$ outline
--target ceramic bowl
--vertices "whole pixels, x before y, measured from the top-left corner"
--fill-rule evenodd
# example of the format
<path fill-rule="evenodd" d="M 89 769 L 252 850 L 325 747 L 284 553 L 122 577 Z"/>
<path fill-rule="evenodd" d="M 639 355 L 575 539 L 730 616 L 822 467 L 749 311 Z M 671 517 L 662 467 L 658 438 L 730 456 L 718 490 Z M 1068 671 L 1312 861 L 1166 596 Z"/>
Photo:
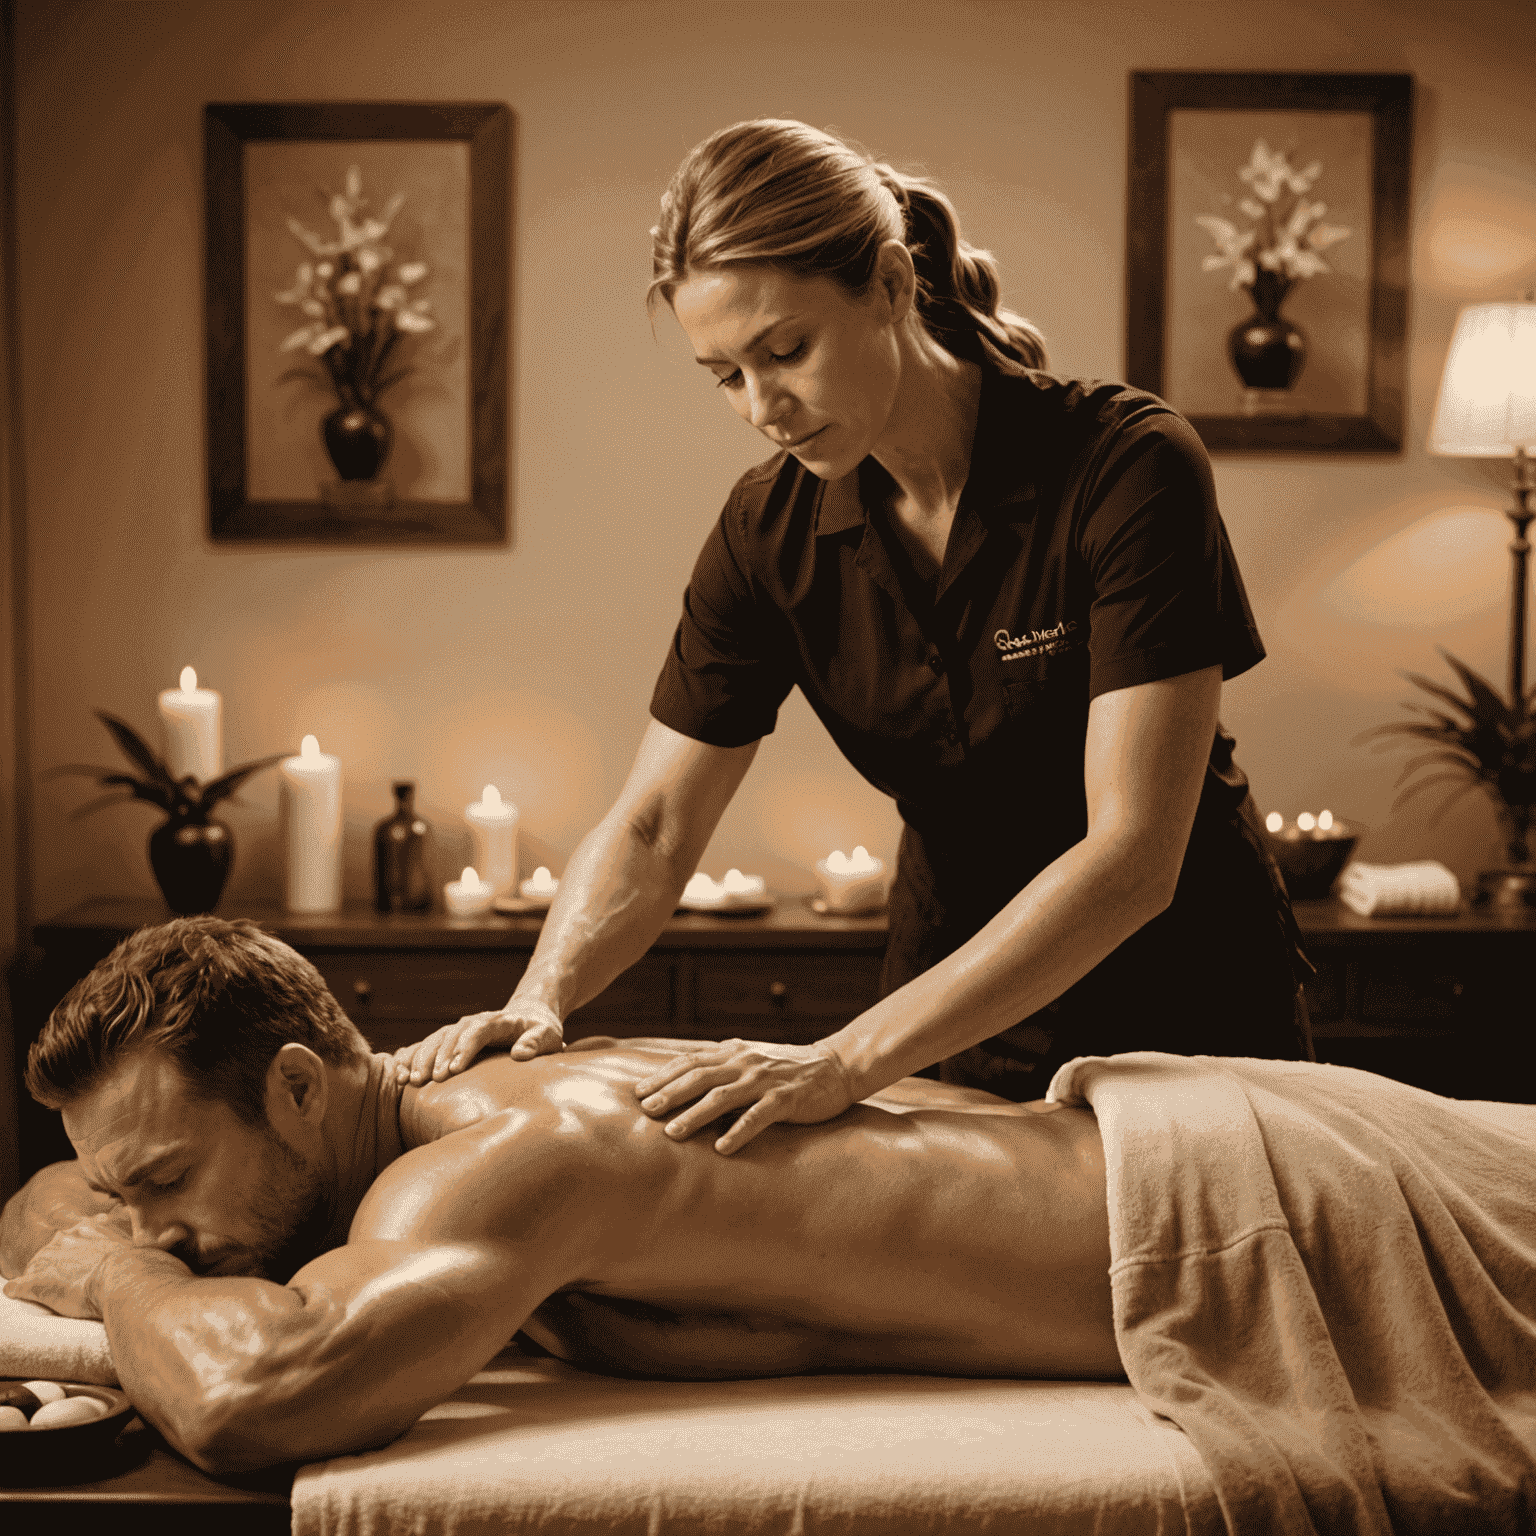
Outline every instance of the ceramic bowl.
<path fill-rule="evenodd" d="M 1285 878 L 1287 889 L 1293 900 L 1321 899 L 1328 896 L 1336 879 L 1348 862 L 1364 828 L 1357 824 L 1336 820 L 1327 833 L 1305 833 L 1294 839 L 1281 835 L 1267 834 L 1270 849 Z"/>
<path fill-rule="evenodd" d="M 107 1405 L 104 1414 L 88 1422 L 54 1428 L 0 1432 L 0 1486 L 17 1487 L 75 1483 L 115 1472 L 116 1440 L 136 1410 L 119 1388 L 88 1384 L 61 1382 L 68 1397 L 92 1396 Z"/>

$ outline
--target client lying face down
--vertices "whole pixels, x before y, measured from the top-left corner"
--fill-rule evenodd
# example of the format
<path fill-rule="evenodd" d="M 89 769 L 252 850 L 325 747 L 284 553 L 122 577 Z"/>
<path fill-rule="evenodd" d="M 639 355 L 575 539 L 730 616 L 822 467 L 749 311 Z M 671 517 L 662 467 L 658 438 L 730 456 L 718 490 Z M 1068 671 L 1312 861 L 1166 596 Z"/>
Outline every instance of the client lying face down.
<path fill-rule="evenodd" d="M 390 1440 L 476 1372 L 518 1329 L 555 1354 L 590 1368 L 685 1379 L 878 1369 L 984 1376 L 1120 1375 L 1111 1317 L 1105 1177 L 1098 1125 L 1087 1109 L 1010 1103 L 977 1091 L 909 1078 L 821 1125 L 771 1127 L 737 1158 L 719 1158 L 704 1139 L 676 1143 L 637 1106 L 632 1086 L 679 1042 L 587 1041 L 529 1063 L 490 1056 L 462 1075 L 418 1089 L 397 1082 L 392 1057 L 372 1054 L 307 960 L 248 922 L 181 918 L 130 937 L 62 1002 L 32 1051 L 26 1082 L 38 1099 L 60 1108 L 78 1160 L 43 1170 L 7 1205 L 0 1240 L 7 1294 L 105 1322 L 122 1383 L 142 1413 L 198 1465 L 221 1473 L 348 1452 Z"/>

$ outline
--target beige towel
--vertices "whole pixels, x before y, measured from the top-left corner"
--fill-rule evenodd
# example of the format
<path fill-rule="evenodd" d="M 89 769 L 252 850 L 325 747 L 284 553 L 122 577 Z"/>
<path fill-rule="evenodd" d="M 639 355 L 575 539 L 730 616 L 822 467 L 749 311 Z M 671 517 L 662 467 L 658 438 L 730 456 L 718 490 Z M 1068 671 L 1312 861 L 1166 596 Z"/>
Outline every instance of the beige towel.
<path fill-rule="evenodd" d="M 0 1290 L 0 1377 L 54 1380 L 116 1386 L 118 1379 L 104 1327 L 100 1322 L 62 1317 L 34 1302 L 7 1297 Z"/>
<path fill-rule="evenodd" d="M 1229 1531 L 1246 1536 L 1347 1532 L 1354 1536 L 1444 1536 L 1448 1533 L 1536 1531 L 1536 1107 L 1454 1101 L 1346 1067 L 1138 1053 L 1068 1062 L 1051 1082 L 1052 1097 L 1093 1105 L 1107 1152 L 1115 1336 L 1128 1374 L 1144 1403 L 1185 1430 L 1215 1484 Z"/>
<path fill-rule="evenodd" d="M 1428 860 L 1391 866 L 1351 862 L 1338 878 L 1337 889 L 1340 900 L 1358 914 L 1368 916 L 1444 915 L 1458 910 L 1461 898 L 1460 886 L 1454 874 L 1441 862 Z"/>

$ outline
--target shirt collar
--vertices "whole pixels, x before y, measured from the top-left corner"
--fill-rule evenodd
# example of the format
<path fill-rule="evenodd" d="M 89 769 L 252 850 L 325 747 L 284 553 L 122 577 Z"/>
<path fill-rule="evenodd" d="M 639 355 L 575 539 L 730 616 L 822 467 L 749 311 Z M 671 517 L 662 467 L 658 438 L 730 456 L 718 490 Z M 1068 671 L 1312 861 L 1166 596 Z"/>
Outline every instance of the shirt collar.
<path fill-rule="evenodd" d="M 1028 382 L 1031 371 L 977 331 L 946 337 L 946 343 L 956 355 L 978 364 L 982 371 L 981 392 L 968 476 L 960 504 L 977 512 L 985 522 L 1019 520 L 1031 516 L 1036 487 L 1028 477 L 1028 456 L 1020 440 L 1030 430 L 1021 417 L 1020 382 Z M 825 483 L 818 502 L 816 536 L 841 533 L 865 525 L 866 518 L 861 486 L 862 464 L 840 479 Z"/>

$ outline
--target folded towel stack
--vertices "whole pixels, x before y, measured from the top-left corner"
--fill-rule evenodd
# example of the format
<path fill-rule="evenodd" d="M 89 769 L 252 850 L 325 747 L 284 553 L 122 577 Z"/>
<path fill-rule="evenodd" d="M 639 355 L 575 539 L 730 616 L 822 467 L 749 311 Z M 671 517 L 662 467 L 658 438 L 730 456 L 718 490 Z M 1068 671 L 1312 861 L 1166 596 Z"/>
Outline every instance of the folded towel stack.
<path fill-rule="evenodd" d="M 1454 874 L 1439 861 L 1428 860 L 1398 865 L 1375 865 L 1356 861 L 1349 864 L 1340 875 L 1336 888 L 1340 900 L 1358 914 L 1365 916 L 1423 916 L 1448 914 L 1457 910 L 1461 899 L 1460 886 Z"/>

